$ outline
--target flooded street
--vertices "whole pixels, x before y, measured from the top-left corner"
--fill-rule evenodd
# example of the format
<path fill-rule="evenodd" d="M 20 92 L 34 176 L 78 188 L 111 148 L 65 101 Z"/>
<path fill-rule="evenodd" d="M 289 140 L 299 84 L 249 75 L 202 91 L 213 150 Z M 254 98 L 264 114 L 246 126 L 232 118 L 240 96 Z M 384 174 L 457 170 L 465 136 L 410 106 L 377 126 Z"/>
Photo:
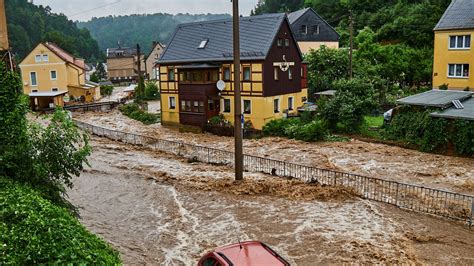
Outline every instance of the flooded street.
<path fill-rule="evenodd" d="M 403 182 L 470 194 L 474 194 L 474 159 L 431 154 L 394 146 L 354 140 L 347 142 L 324 142 L 310 143 L 282 138 L 269 137 L 260 139 L 244 140 L 244 153 L 318 167 L 348 172 L 374 177 Z M 84 122 L 103 127 L 128 132 L 141 134 L 156 138 L 179 141 L 222 149 L 228 149 L 233 147 L 233 138 L 204 134 L 183 133 L 157 124 L 149 126 L 123 116 L 118 110 L 108 113 L 91 113 L 83 114 L 75 113 L 74 118 Z"/>
<path fill-rule="evenodd" d="M 474 233 L 462 225 L 436 218 L 400 210 L 392 206 L 365 201 L 351 195 L 347 191 L 301 184 L 256 173 L 245 173 L 245 182 L 236 185 L 231 182 L 233 170 L 225 166 L 215 166 L 190 162 L 174 156 L 94 137 L 91 142 L 94 151 L 89 160 L 91 165 L 74 182 L 75 186 L 69 193 L 72 203 L 81 208 L 81 222 L 92 231 L 98 234 L 118 249 L 125 264 L 130 265 L 144 264 L 165 265 L 193 265 L 201 255 L 217 246 L 244 240 L 256 239 L 267 243 L 294 265 L 307 265 L 348 262 L 369 263 L 448 263 L 473 264 Z"/>

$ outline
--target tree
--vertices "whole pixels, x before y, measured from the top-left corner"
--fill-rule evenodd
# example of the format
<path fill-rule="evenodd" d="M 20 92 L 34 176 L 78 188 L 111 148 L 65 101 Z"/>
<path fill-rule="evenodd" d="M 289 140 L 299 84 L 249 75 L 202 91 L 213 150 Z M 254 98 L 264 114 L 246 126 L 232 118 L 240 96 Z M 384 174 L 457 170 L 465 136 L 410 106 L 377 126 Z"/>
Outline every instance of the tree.
<path fill-rule="evenodd" d="M 252 14 L 254 15 L 258 15 L 267 13 L 290 12 L 292 12 L 300 9 L 303 8 L 304 0 L 260 0 L 257 4 L 254 10 L 252 10 Z"/>
<path fill-rule="evenodd" d="M 99 78 L 99 80 L 105 80 L 107 77 L 107 73 L 104 67 L 104 63 L 99 61 L 96 66 L 96 71 L 97 75 Z"/>
<path fill-rule="evenodd" d="M 78 176 L 87 161 L 87 156 L 92 152 L 88 142 L 88 136 L 81 133 L 75 124 L 64 110 L 57 109 L 46 127 L 37 123 L 29 122 L 26 117 L 28 110 L 27 100 L 23 94 L 20 78 L 15 72 L 7 71 L 3 63 L 0 63 L 0 79 L 2 86 L 0 86 L 0 122 L 2 126 L 0 130 L 0 175 L 32 185 L 46 198 L 59 205 L 75 212 L 74 206 L 65 199 L 66 188 L 72 188 L 72 176 Z"/>

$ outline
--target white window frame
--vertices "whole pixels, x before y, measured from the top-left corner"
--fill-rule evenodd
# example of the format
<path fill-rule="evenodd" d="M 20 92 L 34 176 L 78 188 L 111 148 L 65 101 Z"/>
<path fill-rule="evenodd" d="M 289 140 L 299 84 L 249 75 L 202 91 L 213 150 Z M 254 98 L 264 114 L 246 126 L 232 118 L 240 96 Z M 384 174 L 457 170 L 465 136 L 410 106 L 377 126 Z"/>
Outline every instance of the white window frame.
<path fill-rule="evenodd" d="M 252 113 L 252 101 L 248 99 L 244 99 L 243 101 L 242 99 L 242 113 L 245 115 L 251 115 Z M 246 113 L 245 110 L 245 101 L 248 101 L 250 104 L 250 112 Z"/>
<path fill-rule="evenodd" d="M 471 47 L 472 38 L 470 34 L 465 34 L 467 35 L 449 35 L 448 44 L 448 49 L 451 50 L 469 50 Z M 465 46 L 466 42 L 465 44 L 466 38 L 468 35 L 470 38 L 469 46 Z M 455 38 L 455 42 L 454 47 L 451 47 L 451 38 Z M 459 37 L 462 37 L 462 44 L 460 47 L 458 43 Z"/>
<path fill-rule="evenodd" d="M 169 96 L 169 103 L 168 101 L 169 105 L 169 109 L 171 109 L 175 110 L 176 108 L 176 97 L 174 96 Z"/>
<path fill-rule="evenodd" d="M 274 99 L 273 100 L 273 106 L 274 112 L 275 114 L 280 113 L 281 109 L 281 103 L 280 98 L 276 98 Z M 275 102 L 277 102 L 277 107 L 275 110 Z"/>
<path fill-rule="evenodd" d="M 290 111 L 294 110 L 294 98 L 295 97 L 291 96 L 289 97 L 288 98 L 288 110 Z M 291 104 L 291 109 L 290 107 Z"/>
<path fill-rule="evenodd" d="M 301 29 L 300 30 L 303 35 L 307 35 L 308 33 L 308 25 L 302 25 Z"/>
<path fill-rule="evenodd" d="M 50 73 L 50 79 L 53 80 L 57 80 L 57 71 L 55 70 L 51 70 Z M 55 73 L 55 77 L 54 79 L 52 75 L 53 71 Z"/>
<path fill-rule="evenodd" d="M 448 78 L 455 78 L 468 79 L 470 75 L 470 65 L 466 63 L 456 63 L 452 64 L 448 64 L 447 70 L 447 74 Z M 463 75 L 464 71 L 464 65 L 468 65 L 469 69 L 469 70 L 466 77 Z M 450 75 L 449 70 L 451 65 L 454 65 L 454 75 Z M 461 66 L 461 76 L 456 75 L 456 71 L 459 66 Z"/>
<path fill-rule="evenodd" d="M 42 54 L 42 61 L 45 62 L 49 62 L 49 55 L 47 54 Z"/>
<path fill-rule="evenodd" d="M 313 25 L 313 35 L 319 35 L 320 33 L 320 26 L 318 25 Z"/>
<path fill-rule="evenodd" d="M 42 62 L 42 55 L 41 54 L 37 54 L 36 56 L 35 54 L 35 62 L 38 63 Z"/>
<path fill-rule="evenodd" d="M 207 46 L 209 39 L 205 39 L 201 41 L 198 47 L 198 49 L 203 49 Z"/>
<path fill-rule="evenodd" d="M 31 70 L 29 77 L 30 75 L 30 85 L 35 87 L 38 86 L 37 73 L 38 72 L 32 71 Z M 33 83 L 32 75 L 34 72 L 35 77 L 34 84 Z"/>

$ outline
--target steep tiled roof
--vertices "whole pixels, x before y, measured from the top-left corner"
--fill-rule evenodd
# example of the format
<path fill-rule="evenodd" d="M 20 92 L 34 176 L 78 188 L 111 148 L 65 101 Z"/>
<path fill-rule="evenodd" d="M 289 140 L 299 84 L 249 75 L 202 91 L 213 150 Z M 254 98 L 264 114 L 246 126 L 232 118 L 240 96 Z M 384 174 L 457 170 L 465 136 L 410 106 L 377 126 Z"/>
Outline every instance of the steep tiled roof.
<path fill-rule="evenodd" d="M 111 58 L 118 57 L 129 57 L 133 56 L 137 54 L 137 50 L 136 48 L 122 47 L 119 47 L 115 48 L 108 48 L 107 51 L 107 57 Z"/>
<path fill-rule="evenodd" d="M 233 34 L 232 19 L 218 20 L 180 24 L 177 28 L 172 38 L 157 63 L 197 62 L 224 61 L 229 61 L 233 59 Z M 277 14 L 269 14 L 240 18 L 240 34 L 241 60 L 258 60 L 265 59 L 268 52 L 282 23 L 287 16 L 282 13 Z M 200 49 L 198 48 L 202 42 L 207 40 L 205 47 Z"/>
<path fill-rule="evenodd" d="M 459 29 L 469 29 L 474 28 L 474 0 L 453 0 L 443 15 L 438 23 L 433 30 Z"/>
<path fill-rule="evenodd" d="M 44 42 L 46 43 L 43 43 L 47 48 L 59 57 L 68 63 L 72 64 L 82 69 L 86 68 L 84 59 L 76 58 L 74 56 L 60 48 L 60 47 L 53 43 L 48 42 Z"/>
<path fill-rule="evenodd" d="M 288 19 L 290 23 L 291 24 L 295 22 L 297 20 L 304 14 L 309 10 L 310 10 L 310 8 L 306 8 L 304 9 L 298 10 L 294 12 L 288 14 Z"/>

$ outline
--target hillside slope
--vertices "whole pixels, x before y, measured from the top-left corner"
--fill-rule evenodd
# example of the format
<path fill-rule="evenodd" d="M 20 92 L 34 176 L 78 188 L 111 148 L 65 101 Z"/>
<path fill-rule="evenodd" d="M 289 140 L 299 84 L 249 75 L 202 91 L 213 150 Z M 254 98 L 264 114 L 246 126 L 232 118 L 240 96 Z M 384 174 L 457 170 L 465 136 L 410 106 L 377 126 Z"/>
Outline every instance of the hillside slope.
<path fill-rule="evenodd" d="M 143 15 L 111 16 L 98 18 L 94 18 L 90 21 L 77 23 L 79 27 L 89 29 L 93 37 L 98 41 L 100 49 L 103 51 L 110 47 L 116 47 L 118 42 L 123 46 L 131 46 L 139 43 L 142 47 L 143 51 L 148 52 L 151 48 L 153 41 L 159 41 L 165 43 L 169 40 L 177 25 L 181 23 L 219 19 L 231 17 L 227 14 L 199 14 L 195 15 L 189 14 L 180 14 L 174 15 L 162 13 L 155 13 L 157 14 Z"/>

